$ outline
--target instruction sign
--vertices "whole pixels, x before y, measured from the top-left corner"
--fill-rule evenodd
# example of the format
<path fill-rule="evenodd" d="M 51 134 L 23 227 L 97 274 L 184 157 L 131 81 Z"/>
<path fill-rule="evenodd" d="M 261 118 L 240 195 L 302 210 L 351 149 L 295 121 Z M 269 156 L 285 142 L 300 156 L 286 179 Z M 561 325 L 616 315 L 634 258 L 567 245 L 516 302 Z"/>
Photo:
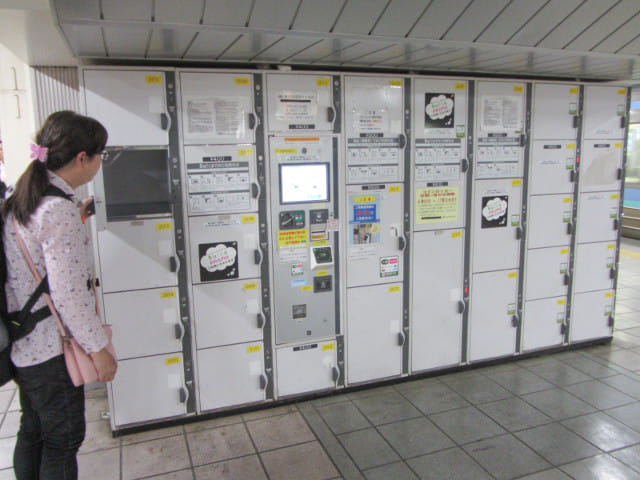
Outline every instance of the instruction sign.
<path fill-rule="evenodd" d="M 415 210 L 416 214 L 415 221 L 416 224 L 423 224 L 445 222 L 454 222 L 458 220 L 459 187 L 448 186 L 445 182 L 445 184 L 429 186 L 426 188 L 416 189 L 415 202 Z"/>
<path fill-rule="evenodd" d="M 381 241 L 380 234 L 381 229 L 380 220 L 380 198 L 379 194 L 369 194 L 365 195 L 354 195 L 350 196 L 349 224 L 351 229 L 351 234 L 349 237 L 351 245 L 360 245 L 378 243 Z"/>

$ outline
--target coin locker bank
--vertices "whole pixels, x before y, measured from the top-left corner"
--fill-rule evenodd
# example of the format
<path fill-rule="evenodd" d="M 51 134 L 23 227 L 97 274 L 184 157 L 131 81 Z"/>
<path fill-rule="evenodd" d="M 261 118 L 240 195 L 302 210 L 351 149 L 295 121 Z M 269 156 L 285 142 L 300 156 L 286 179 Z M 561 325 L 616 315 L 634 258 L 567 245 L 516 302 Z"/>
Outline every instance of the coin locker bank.
<path fill-rule="evenodd" d="M 117 432 L 192 419 L 304 397 L 485 362 L 610 340 L 613 331 L 629 92 L 625 88 L 582 83 L 361 73 L 113 67 L 88 67 L 81 70 L 83 111 L 103 122 L 109 133 L 108 154 L 91 187 L 97 213 L 90 221 L 104 320 L 112 325 L 120 368 L 108 389 L 112 429 Z"/>

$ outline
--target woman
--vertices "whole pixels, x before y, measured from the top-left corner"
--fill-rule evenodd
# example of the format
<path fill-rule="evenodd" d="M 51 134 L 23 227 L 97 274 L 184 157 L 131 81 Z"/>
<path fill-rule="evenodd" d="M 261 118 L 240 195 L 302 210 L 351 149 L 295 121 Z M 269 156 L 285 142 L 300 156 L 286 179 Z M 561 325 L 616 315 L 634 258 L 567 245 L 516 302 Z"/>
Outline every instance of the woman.
<path fill-rule="evenodd" d="M 106 350 L 107 340 L 96 312 L 94 292 L 91 287 L 92 267 L 89 245 L 73 190 L 93 179 L 101 164 L 101 155 L 107 140 L 107 132 L 98 121 L 69 111 L 60 111 L 49 116 L 36 137 L 37 145 L 32 146 L 32 162 L 18 181 L 12 194 L 3 204 L 5 253 L 7 258 L 7 302 L 9 311 L 20 310 L 37 285 L 18 244 L 16 233 L 17 228 L 40 274 L 47 275 L 52 301 L 69 331 L 92 358 L 99 373 L 99 381 L 112 381 L 117 367 L 114 359 Z M 12 345 L 11 358 L 16 367 L 16 380 L 19 390 L 22 414 L 14 455 L 14 470 L 18 480 L 58 480 L 77 479 L 77 452 L 85 436 L 84 387 L 74 387 L 66 370 L 60 334 L 54 317 L 49 316 L 38 323 L 32 332 Z M 50 185 L 62 190 L 69 198 L 46 195 Z M 33 312 L 47 304 L 42 296 L 34 306 Z"/>

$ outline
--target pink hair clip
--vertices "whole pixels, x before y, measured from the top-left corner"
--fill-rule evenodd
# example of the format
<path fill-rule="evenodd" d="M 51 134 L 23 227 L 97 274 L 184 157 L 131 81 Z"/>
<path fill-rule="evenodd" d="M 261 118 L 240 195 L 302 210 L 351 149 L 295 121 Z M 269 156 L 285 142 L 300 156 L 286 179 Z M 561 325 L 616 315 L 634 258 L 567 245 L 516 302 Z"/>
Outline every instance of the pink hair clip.
<path fill-rule="evenodd" d="M 32 143 L 30 146 L 31 150 L 31 153 L 30 158 L 35 160 L 36 159 L 42 163 L 46 162 L 47 158 L 48 149 L 47 147 L 43 147 Z"/>

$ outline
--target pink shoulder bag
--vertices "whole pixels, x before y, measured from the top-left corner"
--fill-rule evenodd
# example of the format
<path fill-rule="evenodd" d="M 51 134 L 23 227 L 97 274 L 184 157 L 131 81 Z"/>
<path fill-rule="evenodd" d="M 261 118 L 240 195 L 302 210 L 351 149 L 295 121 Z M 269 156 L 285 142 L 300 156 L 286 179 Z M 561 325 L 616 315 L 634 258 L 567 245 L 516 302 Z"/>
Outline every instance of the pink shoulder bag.
<path fill-rule="evenodd" d="M 92 383 L 98 380 L 98 373 L 92 359 L 72 336 L 64 326 L 57 311 L 54 306 L 49 294 L 45 293 L 44 296 L 49 308 L 57 323 L 63 343 L 63 351 L 67 370 L 74 386 L 78 386 Z M 16 232 L 19 245 L 26 260 L 33 276 L 38 283 L 42 280 L 38 272 L 19 232 L 15 218 L 13 218 L 14 227 Z M 106 349 L 117 362 L 117 357 L 112 342 L 112 333 L 110 325 L 102 325 L 108 340 Z M 95 285 L 91 282 L 94 290 L 94 294 L 96 301 L 96 313 L 100 316 L 98 305 L 97 294 L 95 289 Z"/>

